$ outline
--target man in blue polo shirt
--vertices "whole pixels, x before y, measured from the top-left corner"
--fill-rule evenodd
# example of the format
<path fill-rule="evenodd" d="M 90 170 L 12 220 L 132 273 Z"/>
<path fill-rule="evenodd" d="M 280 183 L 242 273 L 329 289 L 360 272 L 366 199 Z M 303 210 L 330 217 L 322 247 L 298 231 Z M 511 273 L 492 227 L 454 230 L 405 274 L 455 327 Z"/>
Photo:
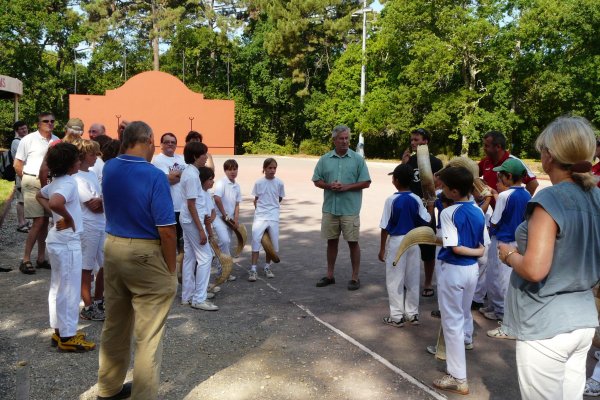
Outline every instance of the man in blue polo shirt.
<path fill-rule="evenodd" d="M 315 168 L 312 180 L 315 186 L 324 190 L 323 216 L 321 229 L 322 237 L 327 240 L 327 276 L 318 281 L 316 287 L 323 287 L 335 283 L 334 270 L 338 250 L 340 232 L 349 245 L 352 268 L 352 277 L 348 284 L 348 290 L 357 290 L 360 286 L 359 276 L 360 260 L 360 248 L 358 243 L 360 223 L 359 215 L 362 201 L 362 190 L 370 186 L 371 181 L 365 159 L 349 148 L 350 128 L 344 125 L 339 125 L 331 132 L 335 149 L 327 153 L 320 158 Z"/>
<path fill-rule="evenodd" d="M 99 360 L 98 399 L 115 398 L 157 399 L 162 350 L 162 341 L 166 319 L 176 291 L 176 239 L 175 216 L 168 181 L 165 174 L 150 163 L 154 150 L 154 139 L 152 129 L 144 122 L 136 121 L 129 124 L 123 132 L 122 147 L 125 153 L 107 162 L 104 168 L 102 185 L 106 218 L 106 231 L 104 275 L 106 307 L 106 319 L 103 327 Z M 132 334 L 136 343 L 133 376 L 133 388 L 131 383 L 123 384 L 130 361 L 130 348 Z"/>

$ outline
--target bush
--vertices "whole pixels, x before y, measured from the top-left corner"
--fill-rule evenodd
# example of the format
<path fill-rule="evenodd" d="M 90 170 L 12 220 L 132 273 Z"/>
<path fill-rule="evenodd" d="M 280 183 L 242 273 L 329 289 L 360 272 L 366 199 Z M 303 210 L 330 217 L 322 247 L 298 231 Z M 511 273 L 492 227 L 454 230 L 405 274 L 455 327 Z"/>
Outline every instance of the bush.
<path fill-rule="evenodd" d="M 301 154 L 312 155 L 319 156 L 324 154 L 331 150 L 331 144 L 325 144 L 318 140 L 313 138 L 314 139 L 306 139 L 300 142 L 298 153 Z"/>
<path fill-rule="evenodd" d="M 262 154 L 285 155 L 291 154 L 295 153 L 293 144 L 291 140 L 286 140 L 286 144 L 284 145 L 277 144 L 275 135 L 267 134 L 261 137 L 259 141 L 255 142 L 254 141 L 244 142 L 242 146 L 245 152 L 249 154 Z"/>

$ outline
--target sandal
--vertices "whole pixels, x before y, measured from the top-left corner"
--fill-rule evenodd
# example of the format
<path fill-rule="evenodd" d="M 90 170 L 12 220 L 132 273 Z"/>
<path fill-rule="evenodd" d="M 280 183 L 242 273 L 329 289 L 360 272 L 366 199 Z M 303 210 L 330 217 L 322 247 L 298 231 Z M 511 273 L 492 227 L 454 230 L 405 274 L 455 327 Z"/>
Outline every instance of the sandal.
<path fill-rule="evenodd" d="M 51 269 L 51 265 L 47 260 L 41 261 L 43 262 L 36 261 L 36 268 L 39 269 Z"/>
<path fill-rule="evenodd" d="M 36 271 L 31 262 L 29 261 L 26 262 L 22 261 L 19 266 L 19 270 L 24 274 L 26 274 L 31 275 L 36 273 Z"/>
<path fill-rule="evenodd" d="M 27 223 L 23 224 L 25 225 L 18 226 L 16 230 L 19 232 L 24 233 L 28 233 L 29 231 L 29 227 Z"/>
<path fill-rule="evenodd" d="M 434 292 L 435 293 L 433 288 L 424 288 L 421 294 L 422 297 L 430 297 L 434 296 Z"/>

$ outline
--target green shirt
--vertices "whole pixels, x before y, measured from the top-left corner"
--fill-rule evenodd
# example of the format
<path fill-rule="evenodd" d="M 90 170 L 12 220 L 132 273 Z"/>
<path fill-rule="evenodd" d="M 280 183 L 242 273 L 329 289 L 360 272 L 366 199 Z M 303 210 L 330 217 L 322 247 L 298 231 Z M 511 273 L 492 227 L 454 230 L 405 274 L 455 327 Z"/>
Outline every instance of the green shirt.
<path fill-rule="evenodd" d="M 321 157 L 316 165 L 312 179 L 313 182 L 321 180 L 328 184 L 337 181 L 343 184 L 351 184 L 361 182 L 370 182 L 371 180 L 366 163 L 363 157 L 349 149 L 344 156 L 340 156 L 333 150 Z M 358 215 L 360 211 L 362 200 L 362 190 L 355 190 L 343 192 L 338 192 L 325 189 L 322 211 L 328 213 L 339 216 Z"/>

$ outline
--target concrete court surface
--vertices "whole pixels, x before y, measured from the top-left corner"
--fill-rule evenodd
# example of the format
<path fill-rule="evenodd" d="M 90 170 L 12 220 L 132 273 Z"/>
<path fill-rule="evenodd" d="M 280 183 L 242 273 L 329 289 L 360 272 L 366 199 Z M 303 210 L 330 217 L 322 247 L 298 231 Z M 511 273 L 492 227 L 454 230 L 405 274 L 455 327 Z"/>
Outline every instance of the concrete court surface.
<path fill-rule="evenodd" d="M 361 218 L 361 289 L 355 292 L 346 290 L 350 269 L 347 246 L 341 240 L 336 272 L 336 285 L 316 289 L 315 282 L 325 274 L 325 243 L 319 236 L 323 192 L 312 185 L 311 178 L 316 158 L 277 157 L 279 164 L 277 175 L 286 184 L 286 197 L 281 207 L 280 262 L 272 268 L 277 278 L 267 280 L 262 274 L 256 283 L 247 282 L 245 269 L 249 264 L 249 247 L 245 248 L 234 271 L 239 280 L 225 285 L 215 301 L 222 309 L 214 313 L 193 310 L 174 301 L 166 330 L 161 378 L 160 399 L 403 399 L 457 398 L 461 396 L 431 390 L 431 381 L 443 373 L 445 365 L 426 353 L 425 347 L 435 341 L 440 320 L 430 317 L 430 311 L 437 308 L 435 298 L 421 298 L 421 325 L 398 329 L 384 325 L 380 319 L 388 314 L 384 265 L 377 260 L 379 241 L 379 221 L 384 200 L 394 191 L 388 172 L 394 169 L 395 163 L 368 163 L 373 185 L 364 191 Z M 97 352 L 82 354 L 58 354 L 47 345 L 51 332 L 47 325 L 47 290 L 50 272 L 43 270 L 29 277 L 16 271 L 0 275 L 0 335 L 3 344 L 0 348 L 0 398 L 62 399 L 70 398 L 93 399 L 96 393 Z M 475 313 L 475 349 L 467 353 L 470 398 L 479 399 L 519 399 L 514 355 L 514 342 L 487 338 L 485 332 L 496 324 Z M 260 177 L 264 156 L 237 156 L 240 167 L 238 178 L 243 193 L 242 220 L 250 230 L 252 218 L 252 184 Z M 15 235 L 14 210 L 4 223 L 0 245 L 2 266 L 17 266 L 24 236 Z M 81 320 L 80 325 L 98 345 L 102 323 Z M 223 176 L 221 165 L 225 157 L 215 156 L 217 179 Z"/>

